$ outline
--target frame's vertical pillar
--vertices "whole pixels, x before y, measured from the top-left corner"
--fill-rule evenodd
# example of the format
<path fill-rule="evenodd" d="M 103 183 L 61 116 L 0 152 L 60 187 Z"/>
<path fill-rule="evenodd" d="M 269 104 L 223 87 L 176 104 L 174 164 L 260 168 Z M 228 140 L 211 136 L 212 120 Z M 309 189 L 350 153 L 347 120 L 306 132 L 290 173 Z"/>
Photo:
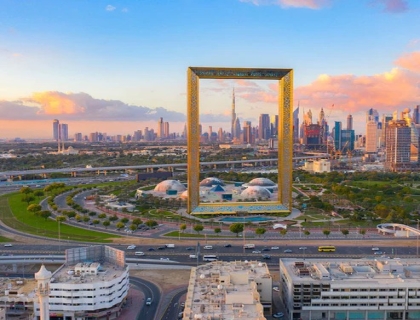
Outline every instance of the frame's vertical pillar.
<path fill-rule="evenodd" d="M 278 200 L 290 210 L 292 210 L 292 197 L 293 163 L 293 69 L 285 76 L 279 80 L 279 105 L 278 112 L 279 116 L 278 137 L 278 182 L 279 180 Z"/>
<path fill-rule="evenodd" d="M 187 134 L 188 140 L 188 155 L 187 153 L 188 161 L 188 204 L 187 210 L 190 214 L 199 204 L 199 78 L 191 68 L 188 68 L 188 112 L 187 116 L 188 120 Z"/>

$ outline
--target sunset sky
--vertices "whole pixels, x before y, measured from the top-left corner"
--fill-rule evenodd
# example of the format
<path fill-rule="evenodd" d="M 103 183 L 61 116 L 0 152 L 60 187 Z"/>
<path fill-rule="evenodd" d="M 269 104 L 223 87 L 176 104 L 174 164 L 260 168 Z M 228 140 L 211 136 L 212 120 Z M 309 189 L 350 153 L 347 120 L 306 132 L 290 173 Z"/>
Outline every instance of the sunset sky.
<path fill-rule="evenodd" d="M 117 0 L 113 1 L 59 0 L 0 0 L 0 138 L 52 138 L 52 120 L 56 118 L 69 125 L 69 135 L 99 131 L 109 134 L 132 134 L 136 129 L 155 128 L 159 116 L 171 123 L 171 131 L 182 131 L 186 118 L 186 71 L 188 66 L 294 68 L 295 104 L 317 116 L 321 108 L 325 110 L 330 123 L 341 120 L 344 125 L 347 114 L 353 114 L 357 134 L 364 133 L 365 111 L 375 107 L 381 115 L 420 104 L 420 1 L 416 0 Z M 226 81 L 206 80 L 200 82 L 201 120 L 202 124 L 230 128 L 231 89 L 235 86 L 237 111 L 240 119 L 256 121 L 260 113 L 275 113 L 277 94 L 274 83 L 263 81 Z"/>

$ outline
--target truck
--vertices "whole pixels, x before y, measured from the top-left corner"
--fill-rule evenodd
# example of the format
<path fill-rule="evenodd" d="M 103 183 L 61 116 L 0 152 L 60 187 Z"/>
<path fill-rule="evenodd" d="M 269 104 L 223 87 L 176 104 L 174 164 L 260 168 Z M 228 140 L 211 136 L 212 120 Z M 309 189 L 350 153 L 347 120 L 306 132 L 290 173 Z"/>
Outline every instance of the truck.
<path fill-rule="evenodd" d="M 165 247 L 168 248 L 175 248 L 175 244 L 165 244 Z"/>
<path fill-rule="evenodd" d="M 247 249 L 254 249 L 255 248 L 255 244 L 244 244 L 244 248 Z"/>

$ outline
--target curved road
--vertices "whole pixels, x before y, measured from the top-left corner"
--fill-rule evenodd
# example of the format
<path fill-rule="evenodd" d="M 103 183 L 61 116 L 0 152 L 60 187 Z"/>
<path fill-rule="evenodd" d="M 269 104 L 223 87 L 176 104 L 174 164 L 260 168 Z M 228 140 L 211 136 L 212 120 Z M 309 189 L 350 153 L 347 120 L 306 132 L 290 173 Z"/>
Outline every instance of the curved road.
<path fill-rule="evenodd" d="M 173 296 L 166 309 L 164 314 L 163 315 L 160 319 L 161 320 L 169 320 L 178 319 L 179 317 L 178 318 L 179 313 L 183 311 L 183 309 L 180 305 L 180 299 L 187 291 L 186 287 Z"/>
<path fill-rule="evenodd" d="M 144 279 L 139 278 L 130 276 L 130 283 L 142 291 L 143 291 L 145 298 L 141 301 L 137 302 L 133 301 L 133 306 L 140 306 L 141 310 L 137 316 L 137 320 L 154 320 L 156 315 L 157 310 L 160 302 L 161 297 L 161 293 L 158 287 L 153 283 Z M 146 298 L 152 298 L 152 303 L 150 306 L 146 306 Z"/>

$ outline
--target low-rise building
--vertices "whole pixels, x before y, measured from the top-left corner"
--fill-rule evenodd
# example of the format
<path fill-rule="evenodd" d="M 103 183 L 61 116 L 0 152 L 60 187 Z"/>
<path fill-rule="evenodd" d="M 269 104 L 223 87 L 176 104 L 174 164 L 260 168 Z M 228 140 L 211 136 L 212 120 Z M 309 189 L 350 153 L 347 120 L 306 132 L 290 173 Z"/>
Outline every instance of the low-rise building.
<path fill-rule="evenodd" d="M 280 296 L 286 308 L 285 319 L 309 320 L 314 319 L 358 319 L 362 320 L 371 319 L 400 319 L 404 320 L 413 319 L 420 319 L 420 259 L 391 259 L 387 258 L 369 259 L 310 259 L 302 260 L 289 258 L 291 259 L 280 259 Z"/>
<path fill-rule="evenodd" d="M 215 261 L 207 264 L 192 268 L 188 288 L 183 318 L 185 320 L 199 319 L 203 320 L 218 319 L 232 319 L 261 320 L 266 319 L 264 316 L 264 309 L 271 311 L 272 297 L 272 279 L 266 263 L 254 261 L 235 261 L 231 262 L 223 261 Z"/>

